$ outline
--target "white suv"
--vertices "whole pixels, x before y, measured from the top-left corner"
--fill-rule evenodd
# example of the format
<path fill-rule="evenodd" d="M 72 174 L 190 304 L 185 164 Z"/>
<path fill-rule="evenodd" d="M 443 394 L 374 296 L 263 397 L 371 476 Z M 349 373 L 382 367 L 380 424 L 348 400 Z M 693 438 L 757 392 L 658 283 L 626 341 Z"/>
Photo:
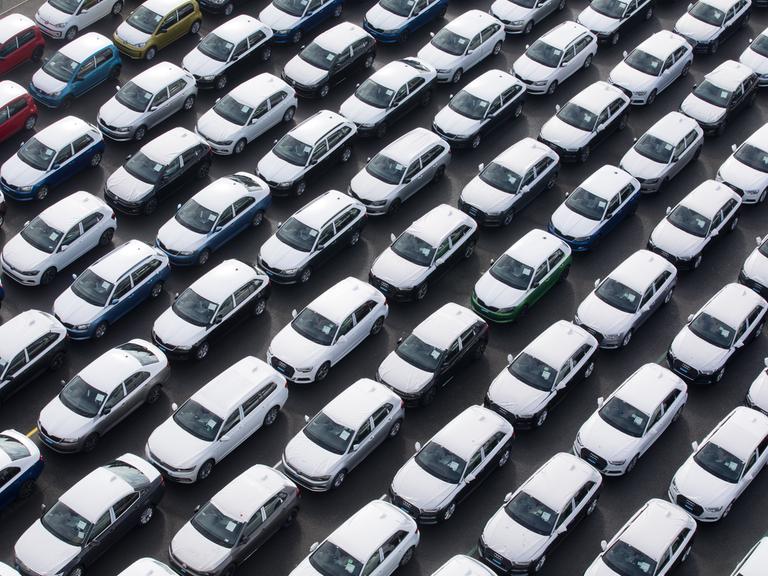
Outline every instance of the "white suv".
<path fill-rule="evenodd" d="M 741 145 L 732 144 L 732 153 L 718 169 L 716 179 L 725 183 L 742 196 L 742 203 L 747 204 L 763 203 L 768 195 L 768 123 L 753 132 Z"/>

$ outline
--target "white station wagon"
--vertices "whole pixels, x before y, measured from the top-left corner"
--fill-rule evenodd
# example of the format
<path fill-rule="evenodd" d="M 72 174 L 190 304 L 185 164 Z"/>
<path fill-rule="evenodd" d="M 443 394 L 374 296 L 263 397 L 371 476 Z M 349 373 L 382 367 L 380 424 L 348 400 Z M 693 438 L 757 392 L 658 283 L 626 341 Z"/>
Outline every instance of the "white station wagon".
<path fill-rule="evenodd" d="M 757 236 L 755 239 L 757 246 L 746 259 L 739 273 L 738 282 L 751 288 L 763 297 L 768 296 L 768 235 L 764 237 Z"/>
<path fill-rule="evenodd" d="M 768 537 L 764 537 L 755 544 L 755 545 L 738 565 L 731 576 L 759 576 L 768 563 Z"/>
<path fill-rule="evenodd" d="M 768 124 L 765 124 L 753 133 L 740 145 L 732 144 L 732 153 L 718 169 L 716 179 L 725 183 L 740 195 L 744 204 L 752 204 L 764 202 L 768 193 Z"/>

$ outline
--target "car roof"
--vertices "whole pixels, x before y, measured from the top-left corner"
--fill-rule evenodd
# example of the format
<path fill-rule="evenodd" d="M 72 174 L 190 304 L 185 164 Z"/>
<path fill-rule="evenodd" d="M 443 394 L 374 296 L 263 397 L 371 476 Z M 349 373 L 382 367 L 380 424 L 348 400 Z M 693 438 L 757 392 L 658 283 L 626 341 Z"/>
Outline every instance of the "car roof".
<path fill-rule="evenodd" d="M 370 80 L 374 81 L 384 87 L 396 91 L 400 89 L 405 84 L 414 78 L 419 77 L 425 73 L 401 59 L 391 61 L 375 72 L 370 76 Z"/>
<path fill-rule="evenodd" d="M 189 2 L 189 0 L 145 0 L 142 5 L 146 8 L 156 13 L 164 16 L 165 15 L 172 10 L 180 6 Z"/>
<path fill-rule="evenodd" d="M 577 105 L 596 114 L 602 112 L 607 106 L 618 98 L 625 100 L 629 100 L 625 93 L 620 89 L 607 82 L 601 80 L 594 82 L 572 97 L 569 102 Z"/>
<path fill-rule="evenodd" d="M 151 160 L 166 165 L 177 157 L 179 154 L 195 145 L 204 143 L 204 140 L 197 134 L 183 127 L 179 126 L 164 132 L 143 146 L 140 151 Z"/>
<path fill-rule="evenodd" d="M 292 90 L 286 82 L 274 75 L 266 72 L 258 75 L 240 84 L 229 92 L 229 96 L 235 99 L 236 101 L 254 108 L 260 104 L 267 98 L 282 89 L 291 92 Z"/>
<path fill-rule="evenodd" d="M 407 229 L 408 232 L 423 240 L 432 246 L 437 247 L 442 240 L 460 224 L 466 224 L 471 226 L 475 226 L 474 220 L 458 209 L 447 204 L 440 204 L 413 222 Z"/>
<path fill-rule="evenodd" d="M 640 367 L 619 386 L 614 395 L 647 414 L 650 415 L 673 390 L 677 389 L 685 392 L 687 385 L 676 375 L 671 371 L 655 363 L 647 363 Z"/>
<path fill-rule="evenodd" d="M 471 405 L 456 416 L 434 435 L 430 440 L 449 450 L 467 462 L 483 444 L 497 432 L 512 433 L 512 425 L 502 417 L 489 409 L 479 405 Z"/>
<path fill-rule="evenodd" d="M 255 32 L 260 30 L 265 31 L 269 28 L 257 19 L 247 14 L 239 14 L 223 23 L 211 31 L 210 34 L 214 34 L 224 40 L 236 44 Z"/>
<path fill-rule="evenodd" d="M 17 83 L 10 80 L 2 80 L 0 83 L 0 105 L 4 105 L 8 103 L 12 100 L 22 95 L 27 94 L 26 89 Z M 2 25 L 1 20 L 0 25 Z"/>
<path fill-rule="evenodd" d="M 745 141 L 763 150 L 768 150 L 768 123 L 764 124 L 749 136 Z"/>
<path fill-rule="evenodd" d="M 682 529 L 687 528 L 694 530 L 696 526 L 695 522 L 684 510 L 669 502 L 658 499 L 650 499 L 633 517 L 624 528 L 619 539 L 637 549 L 658 562 L 670 545 L 677 537 Z"/>
<path fill-rule="evenodd" d="M 524 351 L 554 368 L 559 369 L 567 359 L 571 357 L 581 345 L 588 343 L 595 347 L 597 343 L 593 336 L 582 328 L 571 322 L 561 319 L 552 324 L 525 347 Z"/>
<path fill-rule="evenodd" d="M 235 290 L 258 275 L 256 269 L 251 265 L 236 259 L 229 259 L 222 262 L 192 283 L 189 288 L 202 297 L 215 303 L 219 304 L 232 294 Z"/>
<path fill-rule="evenodd" d="M 166 565 L 152 558 L 146 557 L 137 560 L 116 576 L 177 576 L 176 572 Z"/>
<path fill-rule="evenodd" d="M 0 327 L 0 358 L 10 361 L 22 349 L 43 335 L 53 330 L 61 332 L 62 326 L 51 314 L 32 309 L 21 312 L 4 322 Z"/>
<path fill-rule="evenodd" d="M 327 539 L 364 564 L 370 558 L 371 554 L 399 530 L 415 531 L 415 523 L 413 519 L 400 509 L 389 503 L 382 500 L 373 500 L 360 509 L 329 535 Z"/>
<path fill-rule="evenodd" d="M 672 272 L 676 269 L 667 259 L 655 253 L 645 249 L 640 249 L 630 255 L 608 274 L 608 277 L 629 287 L 642 295 L 664 270 Z"/>
<path fill-rule="evenodd" d="M 558 237 L 543 230 L 534 228 L 528 232 L 505 251 L 506 254 L 527 265 L 536 268 L 549 258 L 557 249 L 561 249 L 566 254 L 570 253 L 570 248 Z"/>
<path fill-rule="evenodd" d="M 321 411 L 335 422 L 345 427 L 356 431 L 376 410 L 387 402 L 400 404 L 399 396 L 382 384 L 368 378 L 361 378 L 346 388 L 334 398 Z"/>
<path fill-rule="evenodd" d="M 521 486 L 520 490 L 532 496 L 550 508 L 559 513 L 588 480 L 598 485 L 602 483 L 601 474 L 585 461 L 569 453 L 558 452 L 546 462 Z"/>
<path fill-rule="evenodd" d="M 159 89 L 166 86 L 171 82 L 178 78 L 192 76 L 182 68 L 170 62 L 165 61 L 156 64 L 133 77 L 130 81 L 142 88 L 153 93 Z"/>
<path fill-rule="evenodd" d="M 493 23 L 498 22 L 496 18 L 485 12 L 476 9 L 472 9 L 465 12 L 445 25 L 447 29 L 466 38 L 471 38 Z"/>
<path fill-rule="evenodd" d="M 749 459 L 755 449 L 768 435 L 768 416 L 757 410 L 743 406 L 738 406 L 721 421 L 707 439 L 707 443 L 712 442 L 733 454 L 745 462 Z"/>
<path fill-rule="evenodd" d="M 736 90 L 742 82 L 754 74 L 753 70 L 749 67 L 735 60 L 726 60 L 710 72 L 705 75 L 705 79 L 716 86 L 732 92 Z"/>
<path fill-rule="evenodd" d="M 0 43 L 5 43 L 6 41 L 20 32 L 29 28 L 35 26 L 35 22 L 25 15 L 18 13 L 13 13 L 5 16 L 0 19 Z"/>
<path fill-rule="evenodd" d="M 755 306 L 759 305 L 764 307 L 768 306 L 765 300 L 754 291 L 738 283 L 730 283 L 725 286 L 705 304 L 702 310 L 722 321 L 733 328 L 737 328 L 742 321 L 751 313 Z"/>
<path fill-rule="evenodd" d="M 574 21 L 565 21 L 556 27 L 550 30 L 541 36 L 540 40 L 558 49 L 565 50 L 570 43 L 585 33 L 592 35 L 586 27 Z"/>
<path fill-rule="evenodd" d="M 413 334 L 426 343 L 442 350 L 447 350 L 461 334 L 479 321 L 483 322 L 481 318 L 469 309 L 453 302 L 448 302 L 430 315 L 414 328 Z"/>
<path fill-rule="evenodd" d="M 628 184 L 634 180 L 634 177 L 622 169 L 612 165 L 606 164 L 594 172 L 583 181 L 579 186 L 587 190 L 593 194 L 601 198 L 609 201 L 615 196 Z"/>
<path fill-rule="evenodd" d="M 256 464 L 243 472 L 226 485 L 209 500 L 219 510 L 230 518 L 246 522 L 273 496 L 286 487 L 286 478 L 280 473 L 266 465 Z"/>
<path fill-rule="evenodd" d="M 92 523 L 95 523 L 105 511 L 122 498 L 134 492 L 133 487 L 113 472 L 104 467 L 99 467 L 91 472 L 60 496 L 58 500 Z"/>
<path fill-rule="evenodd" d="M 284 378 L 265 362 L 253 356 L 246 356 L 216 376 L 190 397 L 221 418 L 227 418 L 234 409 L 240 405 L 255 391 L 261 388 L 266 382 L 279 381 L 285 382 Z"/>
<path fill-rule="evenodd" d="M 89 267 L 91 271 L 103 279 L 113 283 L 117 282 L 123 274 L 144 260 L 156 254 L 155 248 L 137 239 L 131 239 L 114 249 Z"/>
<path fill-rule="evenodd" d="M 355 310 L 370 299 L 383 303 L 384 297 L 380 292 L 368 283 L 353 277 L 347 277 L 329 288 L 313 300 L 307 307 L 338 325 L 342 322 Z"/>
<path fill-rule="evenodd" d="M 714 7 L 724 12 L 725 12 L 739 1 L 737 0 L 700 0 L 704 3 Z"/>
<path fill-rule="evenodd" d="M 517 172 L 522 175 L 532 166 L 541 159 L 546 156 L 556 156 L 555 152 L 545 144 L 540 142 L 533 138 L 529 137 L 525 137 L 512 145 L 496 157 L 493 161 L 509 169 Z"/>
<path fill-rule="evenodd" d="M 87 216 L 108 207 L 103 200 L 90 193 L 83 191 L 78 191 L 60 200 L 43 211 L 38 215 L 42 220 L 54 229 L 65 232 Z"/>
<path fill-rule="evenodd" d="M 466 555 L 456 555 L 450 559 L 435 572 L 431 576 L 495 576 L 494 572 L 476 559 Z"/>
<path fill-rule="evenodd" d="M 513 86 L 518 84 L 522 85 L 521 81 L 513 75 L 507 72 L 497 69 L 487 71 L 465 86 L 463 90 L 479 98 L 487 101 L 491 101 L 497 97 L 503 92 Z"/>
<path fill-rule="evenodd" d="M 711 220 L 730 198 L 740 202 L 740 196 L 731 188 L 727 185 L 712 179 L 708 179 L 701 183 L 684 197 L 678 204 L 688 207 Z"/>
<path fill-rule="evenodd" d="M 109 394 L 126 379 L 141 368 L 142 364 L 131 354 L 116 347 L 106 351 L 77 373 L 85 382 L 100 391 Z"/>
<path fill-rule="evenodd" d="M 300 208 L 297 212 L 293 214 L 294 218 L 312 228 L 319 229 L 346 207 L 360 204 L 360 202 L 348 195 L 336 190 L 330 190 Z M 362 209 L 364 212 L 364 205 Z"/>
<path fill-rule="evenodd" d="M 93 56 L 96 52 L 105 48 L 114 46 L 112 41 L 106 37 L 96 32 L 90 32 L 78 37 L 77 37 L 59 49 L 59 52 L 73 60 L 80 63 L 87 58 Z"/>
<path fill-rule="evenodd" d="M 291 136 L 304 143 L 314 146 L 318 139 L 322 137 L 331 130 L 345 123 L 350 123 L 347 119 L 341 115 L 326 109 L 319 111 L 305 120 L 288 132 Z"/>
<path fill-rule="evenodd" d="M 450 146 L 439 136 L 430 130 L 422 127 L 416 127 L 388 145 L 379 153 L 401 164 L 407 166 L 417 158 L 437 144 L 442 144 L 446 150 Z"/>
<path fill-rule="evenodd" d="M 768 536 L 764 536 L 753 548 L 745 559 L 742 565 L 734 572 L 732 576 L 764 576 L 765 572 L 765 566 L 768 566 Z"/>
<path fill-rule="evenodd" d="M 246 186 L 228 176 L 223 176 L 212 182 L 198 192 L 192 197 L 197 203 L 210 210 L 219 213 L 239 199 L 247 195 L 249 191 Z"/>
<path fill-rule="evenodd" d="M 314 40 L 315 43 L 326 50 L 335 53 L 339 53 L 344 50 L 349 48 L 351 44 L 365 37 L 371 37 L 363 28 L 350 22 L 342 22 L 317 36 Z"/>
<path fill-rule="evenodd" d="M 89 132 L 99 131 L 93 126 L 77 117 L 69 115 L 49 125 L 45 128 L 34 135 L 34 138 L 43 144 L 55 150 L 58 150 L 65 145 L 69 144 L 77 138 Z"/>
<path fill-rule="evenodd" d="M 653 135 L 664 141 L 675 144 L 682 140 L 690 131 L 695 129 L 698 125 L 695 120 L 677 111 L 671 111 L 660 119 L 648 129 L 646 133 Z"/>
<path fill-rule="evenodd" d="M 653 34 L 639 44 L 637 49 L 661 60 L 665 60 L 669 55 L 681 46 L 685 46 L 689 44 L 684 37 L 669 30 L 662 30 Z"/>

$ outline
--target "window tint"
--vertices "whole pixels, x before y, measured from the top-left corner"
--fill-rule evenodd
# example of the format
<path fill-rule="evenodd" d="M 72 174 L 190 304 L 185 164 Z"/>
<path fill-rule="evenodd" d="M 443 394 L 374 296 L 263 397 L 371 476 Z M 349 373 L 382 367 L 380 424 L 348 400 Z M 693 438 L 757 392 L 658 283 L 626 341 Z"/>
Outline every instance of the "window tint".
<path fill-rule="evenodd" d="M 372 419 L 375 427 L 378 427 L 386 418 L 393 408 L 392 405 L 387 403 L 376 411 L 373 415 Z"/>
<path fill-rule="evenodd" d="M 219 230 L 222 228 L 234 219 L 234 215 L 231 205 L 223 210 L 219 216 L 216 226 L 213 231 Z"/>
<path fill-rule="evenodd" d="M 103 214 L 99 212 L 92 214 L 82 220 L 81 224 L 84 232 L 88 231 L 90 229 L 98 223 L 103 218 Z"/>
<path fill-rule="evenodd" d="M 15 374 L 24 367 L 27 363 L 27 359 L 25 351 L 21 351 L 14 358 L 10 363 L 8 368 L 6 374 L 11 375 Z"/>
<path fill-rule="evenodd" d="M 221 432 L 220 437 L 232 430 L 240 421 L 241 418 L 239 409 L 229 416 L 221 428 Z"/>
<path fill-rule="evenodd" d="M 556 526 L 557 527 L 561 526 L 564 522 L 571 514 L 573 510 L 573 503 L 571 500 L 562 511 L 559 516 L 557 521 Z"/>
<path fill-rule="evenodd" d="M 150 377 L 150 373 L 145 371 L 140 371 L 128 377 L 123 383 L 126 389 L 126 393 L 129 394 L 135 390 L 145 381 Z"/>
<path fill-rule="evenodd" d="M 104 409 L 110 409 L 114 407 L 121 401 L 125 398 L 126 394 L 124 388 L 121 383 L 109 396 L 104 405 Z"/>
<path fill-rule="evenodd" d="M 29 29 L 17 35 L 18 42 L 18 46 L 20 47 L 26 44 L 31 41 L 35 38 L 35 34 L 34 29 Z"/>
<path fill-rule="evenodd" d="M 372 311 L 376 304 L 373 300 L 369 300 L 358 308 L 354 313 L 355 317 L 356 323 L 359 323 Z"/>
<path fill-rule="evenodd" d="M 441 155 L 444 149 L 441 145 L 436 145 L 423 155 L 422 155 L 420 159 L 423 166 L 425 167 L 433 162 L 437 158 Z"/>
<path fill-rule="evenodd" d="M 681 391 L 675 389 L 668 395 L 662 403 L 662 408 L 666 414 L 670 408 L 673 404 L 679 395 Z"/>
<path fill-rule="evenodd" d="M 691 144 L 697 140 L 698 135 L 696 131 L 694 130 L 693 130 L 687 134 L 685 139 L 685 143 L 686 147 L 690 146 Z"/>
<path fill-rule="evenodd" d="M 505 104 L 509 102 L 509 101 L 514 99 L 518 93 L 522 90 L 522 87 L 518 85 L 514 85 L 506 90 L 502 94 L 502 98 Z"/>
<path fill-rule="evenodd" d="M 616 99 L 610 104 L 608 109 L 609 109 L 610 114 L 612 115 L 616 114 L 619 110 L 621 110 L 624 104 L 624 101 L 620 99 Z"/>
<path fill-rule="evenodd" d="M 435 254 L 435 260 L 441 257 L 447 253 L 450 247 L 449 239 L 445 239 L 439 246 Z"/>
<path fill-rule="evenodd" d="M 478 34 L 472 38 L 470 42 L 468 47 L 468 51 L 470 50 L 474 50 L 479 47 L 482 42 L 482 39 L 481 34 Z"/>
<path fill-rule="evenodd" d="M 263 31 L 259 30 L 247 37 L 248 42 L 250 49 L 260 44 L 264 39 L 266 35 Z"/>
<path fill-rule="evenodd" d="M 644 293 L 640 303 L 640 307 L 641 307 L 648 303 L 652 297 L 654 293 L 653 285 L 652 287 L 651 285 Z"/>
<path fill-rule="evenodd" d="M 466 468 L 465 477 L 478 468 L 478 467 L 482 460 L 482 454 L 479 449 L 472 457 L 469 461 Z"/>
<path fill-rule="evenodd" d="M 118 518 L 131 507 L 131 506 L 139 497 L 138 493 L 134 492 L 125 496 L 113 506 L 113 511 L 115 518 Z"/>
<path fill-rule="evenodd" d="M 340 142 L 351 132 L 351 128 L 348 126 L 343 126 L 331 133 L 328 138 L 328 142 L 331 147 L 334 147 Z"/>
<path fill-rule="evenodd" d="M 378 568 L 381 563 L 381 554 L 380 550 L 376 550 L 366 564 L 362 572 L 361 576 L 370 576 Z"/>
<path fill-rule="evenodd" d="M 243 535 L 248 536 L 252 535 L 264 522 L 263 513 L 263 509 L 259 509 L 243 529 Z"/>
<path fill-rule="evenodd" d="M 235 217 L 241 213 L 251 206 L 255 202 L 255 198 L 251 197 L 242 197 L 233 203 L 232 207 Z"/>
<path fill-rule="evenodd" d="M 3 469 L 0 473 L 0 489 L 4 486 L 16 476 L 20 471 L 20 467 L 10 467 Z"/>
<path fill-rule="evenodd" d="M 9 116 L 13 116 L 18 113 L 26 109 L 27 105 L 25 98 L 19 98 L 9 104 L 8 108 L 8 112 Z"/>
<path fill-rule="evenodd" d="M 409 167 L 404 176 L 404 182 L 409 182 L 421 169 L 421 165 L 419 160 L 415 160 Z"/>
<path fill-rule="evenodd" d="M 407 532 L 403 530 L 399 530 L 383 544 L 381 550 L 383 555 L 385 559 L 394 551 L 407 536 Z"/>
<path fill-rule="evenodd" d="M 370 39 L 366 37 L 359 40 L 354 43 L 352 47 L 353 56 L 357 57 L 367 51 L 367 49 L 370 43 Z"/>
<path fill-rule="evenodd" d="M 110 526 L 111 520 L 110 511 L 108 510 L 95 522 L 92 528 L 90 536 L 90 540 L 92 540 L 96 537 L 100 535 L 106 528 Z"/>
<path fill-rule="evenodd" d="M 465 225 L 462 225 L 454 231 L 450 236 L 451 244 L 454 246 L 458 244 L 469 230 L 469 226 Z"/>
<path fill-rule="evenodd" d="M 495 113 L 501 108 L 502 101 L 501 103 L 501 97 L 499 96 L 493 100 L 487 112 L 487 116 Z"/>
<path fill-rule="evenodd" d="M 185 4 L 185 5 L 178 9 L 178 20 L 180 21 L 184 18 L 190 14 L 192 14 L 194 10 L 194 8 L 192 4 Z"/>
<path fill-rule="evenodd" d="M 89 134 L 85 134 L 77 139 L 73 142 L 74 153 L 76 154 L 89 146 L 94 142 L 94 138 Z"/>
<path fill-rule="evenodd" d="M 77 224 L 66 233 L 62 240 L 62 245 L 69 245 L 80 237 L 80 224 Z"/>
<path fill-rule="evenodd" d="M 671 549 L 673 553 L 680 549 L 683 544 L 686 540 L 688 535 L 690 532 L 690 528 L 684 528 L 679 534 L 671 545 Z"/>
<path fill-rule="evenodd" d="M 239 42 L 233 51 L 232 55 L 232 59 L 238 57 L 244 53 L 248 49 L 248 45 L 247 38 Z"/>
<path fill-rule="evenodd" d="M 232 297 L 230 296 L 221 304 L 218 310 L 216 317 L 224 318 L 230 314 L 233 310 L 235 305 Z"/>
<path fill-rule="evenodd" d="M 269 103 L 272 108 L 277 105 L 281 102 L 287 97 L 287 93 L 284 91 L 280 91 L 272 95 L 269 99 Z"/>
<path fill-rule="evenodd" d="M 56 157 L 54 164 L 62 164 L 68 160 L 72 157 L 72 150 L 70 145 L 68 145 L 61 150 Z"/>
<path fill-rule="evenodd" d="M 343 321 L 338 331 L 338 336 L 340 337 L 346 334 L 353 328 L 354 324 L 354 315 L 350 315 Z"/>
<path fill-rule="evenodd" d="M 112 59 L 112 49 L 107 48 L 102 50 L 95 55 L 95 63 L 97 67 L 108 61 Z"/>
<path fill-rule="evenodd" d="M 463 333 L 461 334 L 460 339 L 461 344 L 462 348 L 466 348 L 473 340 L 477 333 L 477 327 L 478 326 L 474 325 L 468 329 Z"/>
<path fill-rule="evenodd" d="M 372 431 L 372 426 L 371 421 L 369 418 L 360 428 L 357 433 L 353 442 L 352 445 L 359 444 L 363 441 L 369 436 Z"/>
<path fill-rule="evenodd" d="M 277 383 L 270 382 L 259 390 L 250 398 L 243 403 L 242 408 L 244 415 L 247 416 L 267 398 L 268 398 L 277 387 Z"/>
<path fill-rule="evenodd" d="M 168 91 L 165 87 L 156 94 L 152 101 L 150 108 L 155 107 L 163 103 L 168 100 Z"/>
<path fill-rule="evenodd" d="M 324 245 L 334 237 L 334 230 L 332 224 L 328 224 L 321 232 L 318 238 L 317 244 L 319 248 L 319 246 Z"/>
<path fill-rule="evenodd" d="M 334 225 L 337 233 L 345 228 L 356 218 L 360 215 L 361 211 L 358 207 L 353 207 L 346 210 L 334 220 Z"/>
<path fill-rule="evenodd" d="M 250 281 L 235 291 L 234 295 L 235 301 L 235 305 L 238 306 L 249 298 L 256 290 L 256 284 L 252 281 Z"/>
<path fill-rule="evenodd" d="M 547 275 L 549 271 L 546 262 L 537 269 L 534 275 L 532 283 L 532 287 L 534 287 Z"/>
<path fill-rule="evenodd" d="M 587 481 L 574 496 L 574 500 L 577 505 L 580 504 L 593 488 L 595 483 L 592 481 Z"/>
<path fill-rule="evenodd" d="M 313 152 L 311 157 L 310 162 L 316 162 L 320 160 L 324 156 L 325 156 L 328 151 L 328 145 L 327 140 L 323 139 L 316 145 Z"/>
<path fill-rule="evenodd" d="M 671 271 L 665 270 L 660 274 L 658 278 L 654 281 L 653 286 L 656 291 L 660 290 L 661 288 L 669 278 L 671 275 Z"/>
<path fill-rule="evenodd" d="M 591 350 L 590 344 L 583 344 L 574 354 L 572 357 L 573 363 L 575 365 L 579 363 Z"/>
<path fill-rule="evenodd" d="M 272 498 L 265 504 L 263 508 L 265 517 L 268 518 L 272 515 L 277 511 L 284 500 L 284 498 L 279 495 L 277 495 Z"/>
<path fill-rule="evenodd" d="M 504 437 L 504 434 L 500 432 L 496 432 L 495 434 L 484 443 L 482 447 L 486 459 L 491 453 L 499 444 Z"/>
<path fill-rule="evenodd" d="M 548 257 L 547 263 L 550 270 L 552 270 L 557 267 L 557 265 L 565 255 L 561 249 L 557 249 L 553 254 Z"/>
<path fill-rule="evenodd" d="M 407 86 L 409 93 L 412 93 L 425 83 L 424 78 L 420 77 L 416 77 L 407 82 Z"/>
<path fill-rule="evenodd" d="M 56 338 L 56 335 L 51 333 L 47 333 L 36 340 L 27 347 L 27 354 L 30 361 L 34 360 L 38 356 L 44 352 Z"/>

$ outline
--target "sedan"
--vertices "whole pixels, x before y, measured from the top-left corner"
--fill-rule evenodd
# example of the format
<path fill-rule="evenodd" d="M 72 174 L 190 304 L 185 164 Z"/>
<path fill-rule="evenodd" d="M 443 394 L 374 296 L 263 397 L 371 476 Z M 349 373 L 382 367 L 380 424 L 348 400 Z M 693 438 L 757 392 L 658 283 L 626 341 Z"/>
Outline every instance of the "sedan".
<path fill-rule="evenodd" d="M 379 0 L 366 12 L 363 22 L 364 28 L 379 42 L 383 44 L 393 43 L 402 44 L 406 42 L 411 33 L 416 31 L 435 20 L 444 18 L 447 10 L 448 0 L 422 0 L 417 2 L 412 0 Z"/>
<path fill-rule="evenodd" d="M 0 511 L 15 501 L 27 498 L 33 493 L 36 481 L 44 469 L 44 461 L 36 444 L 26 436 L 12 429 L 8 429 L 0 433 Z M 1 569 L 0 576 L 5 576 Z"/>

